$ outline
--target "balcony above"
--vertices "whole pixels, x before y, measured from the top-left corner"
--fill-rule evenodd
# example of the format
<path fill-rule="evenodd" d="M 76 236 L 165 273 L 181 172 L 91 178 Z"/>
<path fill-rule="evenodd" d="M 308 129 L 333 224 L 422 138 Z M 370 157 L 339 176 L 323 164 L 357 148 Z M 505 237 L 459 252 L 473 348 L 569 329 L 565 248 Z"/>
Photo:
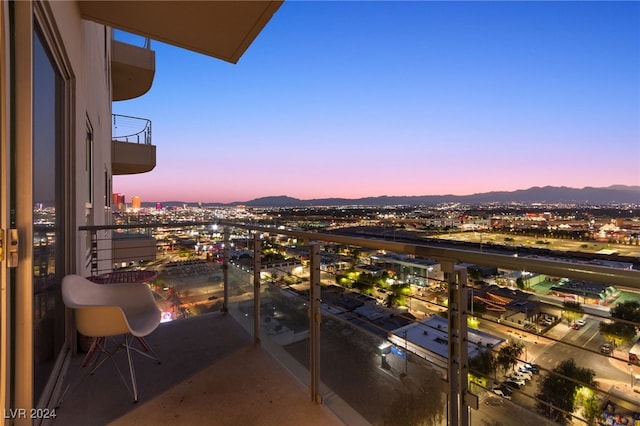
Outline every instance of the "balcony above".
<path fill-rule="evenodd" d="M 148 172 L 154 169 L 156 164 L 156 147 L 152 145 L 146 145 L 115 141 L 112 141 L 112 175 L 122 175 L 144 173 Z"/>
<path fill-rule="evenodd" d="M 82 18 L 94 21 L 118 29 L 207 55 L 233 63 L 237 62 L 284 1 L 276 1 L 82 1 L 78 2 Z"/>
<path fill-rule="evenodd" d="M 112 164 L 112 175 L 118 175 L 135 174 L 148 172 L 154 169 L 156 164 L 156 146 L 151 144 L 151 121 L 146 119 L 113 114 L 112 131 L 112 150 L 111 154 Z"/>
<path fill-rule="evenodd" d="M 116 40 L 112 40 L 111 63 L 112 89 L 112 99 L 116 101 L 129 100 L 143 95 L 151 89 L 155 73 L 155 52 L 150 49 L 148 45 L 141 47 L 121 42 Z"/>

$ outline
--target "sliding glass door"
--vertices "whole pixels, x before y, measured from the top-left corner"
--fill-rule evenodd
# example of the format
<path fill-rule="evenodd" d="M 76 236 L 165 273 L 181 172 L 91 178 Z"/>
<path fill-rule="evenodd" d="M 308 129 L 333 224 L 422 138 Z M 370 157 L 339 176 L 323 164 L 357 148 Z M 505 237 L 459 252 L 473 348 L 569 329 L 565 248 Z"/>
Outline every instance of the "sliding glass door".
<path fill-rule="evenodd" d="M 61 299 L 60 284 L 64 267 L 63 215 L 64 139 L 64 81 L 48 48 L 42 33 L 36 26 L 33 36 L 33 210 L 33 344 L 34 378 L 34 403 L 39 400 L 55 367 L 57 357 L 64 345 L 64 306 Z"/>

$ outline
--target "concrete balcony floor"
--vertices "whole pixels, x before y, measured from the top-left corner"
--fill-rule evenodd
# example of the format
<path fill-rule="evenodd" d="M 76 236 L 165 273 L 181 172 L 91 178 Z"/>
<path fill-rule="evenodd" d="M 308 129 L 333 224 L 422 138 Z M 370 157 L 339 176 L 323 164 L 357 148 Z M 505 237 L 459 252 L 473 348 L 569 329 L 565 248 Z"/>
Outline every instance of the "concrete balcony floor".
<path fill-rule="evenodd" d="M 215 313 L 162 324 L 146 340 L 162 360 L 161 364 L 134 353 L 134 364 L 138 384 L 139 402 L 135 403 L 111 361 L 106 362 L 91 376 L 87 376 L 87 368 L 80 369 L 85 354 L 79 354 L 72 358 L 66 383 L 75 383 L 58 409 L 54 425 L 245 425 L 328 425 L 344 425 L 327 407 L 311 402 L 309 390 L 262 347 L 253 343 L 253 339 L 232 316 Z M 116 358 L 124 377 L 130 381 L 125 351 L 118 351 Z M 79 373 L 85 377 L 76 382 Z"/>

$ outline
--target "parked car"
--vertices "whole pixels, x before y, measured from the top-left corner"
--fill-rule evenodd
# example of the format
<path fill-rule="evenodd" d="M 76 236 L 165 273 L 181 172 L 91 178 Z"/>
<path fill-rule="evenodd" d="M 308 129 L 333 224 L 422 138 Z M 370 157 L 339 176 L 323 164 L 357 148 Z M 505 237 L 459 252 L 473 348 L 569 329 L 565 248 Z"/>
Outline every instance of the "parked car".
<path fill-rule="evenodd" d="M 497 395 L 501 396 L 507 399 L 511 400 L 511 397 L 512 391 L 505 387 L 497 386 L 499 387 L 496 387 L 492 388 L 492 392 Z"/>
<path fill-rule="evenodd" d="M 504 385 L 511 389 L 520 389 L 521 385 L 511 380 L 507 380 L 503 382 Z"/>
<path fill-rule="evenodd" d="M 519 370 L 516 372 L 517 375 L 522 377 L 526 380 L 531 380 L 533 375 L 533 373 L 528 370 L 523 366 L 521 366 L 517 369 Z"/>
<path fill-rule="evenodd" d="M 513 374 L 509 376 L 508 375 L 507 379 L 510 383 L 511 382 L 518 384 L 520 387 L 525 386 L 526 382 L 524 378 L 519 377 Z"/>
<path fill-rule="evenodd" d="M 530 376 L 525 376 L 524 373 L 522 373 L 518 371 L 513 371 L 515 372 L 510 373 L 509 377 L 515 379 L 520 379 L 526 381 L 530 380 Z"/>
<path fill-rule="evenodd" d="M 579 330 L 582 326 L 576 322 L 571 325 L 571 328 L 575 330 Z"/>
<path fill-rule="evenodd" d="M 534 374 L 539 374 L 539 365 L 537 364 L 532 364 L 526 363 L 525 365 L 524 363 L 524 368 Z"/>
<path fill-rule="evenodd" d="M 502 384 L 499 384 L 497 387 L 501 388 L 504 393 L 510 396 L 512 395 L 513 391 L 513 390 L 506 386 Z"/>
<path fill-rule="evenodd" d="M 585 325 L 586 324 L 586 320 L 583 318 L 577 319 L 575 323 L 581 327 Z"/>

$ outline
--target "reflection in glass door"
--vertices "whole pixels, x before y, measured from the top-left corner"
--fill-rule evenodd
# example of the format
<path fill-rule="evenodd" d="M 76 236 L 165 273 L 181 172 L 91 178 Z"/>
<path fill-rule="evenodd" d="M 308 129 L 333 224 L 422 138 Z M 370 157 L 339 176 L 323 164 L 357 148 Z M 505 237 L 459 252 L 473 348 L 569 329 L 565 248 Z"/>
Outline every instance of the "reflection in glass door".
<path fill-rule="evenodd" d="M 65 264 L 61 261 L 64 245 L 62 239 L 62 174 L 64 170 L 62 152 L 63 140 L 63 80 L 44 43 L 40 33 L 37 29 L 34 33 L 33 60 L 33 198 L 33 280 L 34 302 L 33 311 L 34 327 L 33 331 L 34 369 L 34 401 L 38 401 L 54 368 L 57 355 L 60 351 L 64 342 L 64 308 L 60 293 L 61 274 Z"/>

